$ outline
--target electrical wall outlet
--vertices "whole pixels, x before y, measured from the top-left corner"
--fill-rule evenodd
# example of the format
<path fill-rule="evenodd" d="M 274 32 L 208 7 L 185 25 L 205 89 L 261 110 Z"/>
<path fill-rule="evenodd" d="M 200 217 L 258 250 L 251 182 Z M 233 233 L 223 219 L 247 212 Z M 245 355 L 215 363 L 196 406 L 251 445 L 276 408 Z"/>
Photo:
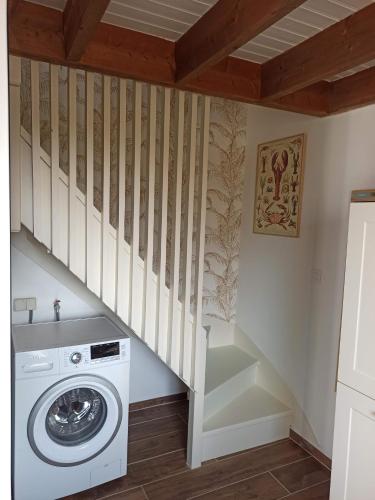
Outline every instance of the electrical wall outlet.
<path fill-rule="evenodd" d="M 34 310 L 36 309 L 36 300 L 35 296 L 30 298 L 18 298 L 14 299 L 13 306 L 13 310 L 17 312 L 21 311 Z"/>
<path fill-rule="evenodd" d="M 27 298 L 27 310 L 36 310 L 36 298 L 34 297 L 30 298 Z"/>
<path fill-rule="evenodd" d="M 27 299 L 25 298 L 16 298 L 18 299 L 14 299 L 13 306 L 13 310 L 16 311 L 23 311 L 27 310 Z"/>
<path fill-rule="evenodd" d="M 312 269 L 312 280 L 314 283 L 319 284 L 322 282 L 322 270 L 317 268 L 313 268 L 315 269 Z"/>

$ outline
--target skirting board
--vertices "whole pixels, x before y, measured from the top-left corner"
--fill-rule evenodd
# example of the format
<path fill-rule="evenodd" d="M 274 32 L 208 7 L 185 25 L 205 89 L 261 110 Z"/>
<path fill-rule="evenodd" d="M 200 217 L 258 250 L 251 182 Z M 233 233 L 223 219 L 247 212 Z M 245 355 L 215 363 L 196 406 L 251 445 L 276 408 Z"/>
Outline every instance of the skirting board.
<path fill-rule="evenodd" d="M 288 437 L 291 420 L 291 411 L 286 413 L 262 418 L 253 421 L 204 432 L 203 435 L 203 455 L 202 460 L 205 461 L 248 449 L 258 446 L 276 441 Z"/>
<path fill-rule="evenodd" d="M 292 429 L 291 428 L 289 436 L 291 440 L 292 440 L 302 448 L 304 449 L 320 462 L 328 468 L 331 469 L 332 464 L 332 460 L 324 454 L 321 451 Z"/>
<path fill-rule="evenodd" d="M 131 403 L 129 406 L 129 411 L 135 411 L 150 407 L 162 405 L 172 403 L 178 401 L 187 399 L 187 392 L 180 393 L 166 396 L 164 396 L 155 398 L 147 400 Z"/>

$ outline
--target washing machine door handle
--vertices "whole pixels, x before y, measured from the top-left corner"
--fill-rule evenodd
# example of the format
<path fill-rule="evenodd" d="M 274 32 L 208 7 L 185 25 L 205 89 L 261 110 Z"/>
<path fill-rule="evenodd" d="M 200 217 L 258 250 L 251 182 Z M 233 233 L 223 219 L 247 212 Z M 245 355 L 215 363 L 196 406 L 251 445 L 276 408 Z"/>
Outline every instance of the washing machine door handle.
<path fill-rule="evenodd" d="M 52 370 L 54 365 L 53 362 L 46 362 L 42 363 L 25 364 L 22 368 L 24 373 L 28 373 L 39 372 L 48 371 Z"/>

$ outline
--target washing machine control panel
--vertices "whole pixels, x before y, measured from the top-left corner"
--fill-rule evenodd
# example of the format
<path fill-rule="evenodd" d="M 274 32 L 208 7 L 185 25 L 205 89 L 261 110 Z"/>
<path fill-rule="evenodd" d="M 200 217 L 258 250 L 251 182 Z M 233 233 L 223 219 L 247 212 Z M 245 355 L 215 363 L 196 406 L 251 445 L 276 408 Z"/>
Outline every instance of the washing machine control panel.
<path fill-rule="evenodd" d="M 127 361 L 129 360 L 129 339 L 123 339 L 109 342 L 102 342 L 95 344 L 82 345 L 63 348 L 61 349 L 62 361 L 62 367 L 64 371 L 73 371 L 83 369 L 98 367 L 110 362 Z"/>
<path fill-rule="evenodd" d="M 70 359 L 71 363 L 76 364 L 80 363 L 82 360 L 82 355 L 79 351 L 75 351 L 77 352 L 73 352 L 70 356 Z"/>

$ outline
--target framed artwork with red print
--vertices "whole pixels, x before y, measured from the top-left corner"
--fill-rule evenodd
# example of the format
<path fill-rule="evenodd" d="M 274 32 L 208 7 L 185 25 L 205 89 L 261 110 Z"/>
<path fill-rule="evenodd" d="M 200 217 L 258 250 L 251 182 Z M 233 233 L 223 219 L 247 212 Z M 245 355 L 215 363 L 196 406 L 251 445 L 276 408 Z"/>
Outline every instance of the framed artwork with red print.
<path fill-rule="evenodd" d="M 253 231 L 260 234 L 293 237 L 299 237 L 302 202 L 306 140 L 305 133 L 261 144 L 258 146 L 256 180 Z"/>

